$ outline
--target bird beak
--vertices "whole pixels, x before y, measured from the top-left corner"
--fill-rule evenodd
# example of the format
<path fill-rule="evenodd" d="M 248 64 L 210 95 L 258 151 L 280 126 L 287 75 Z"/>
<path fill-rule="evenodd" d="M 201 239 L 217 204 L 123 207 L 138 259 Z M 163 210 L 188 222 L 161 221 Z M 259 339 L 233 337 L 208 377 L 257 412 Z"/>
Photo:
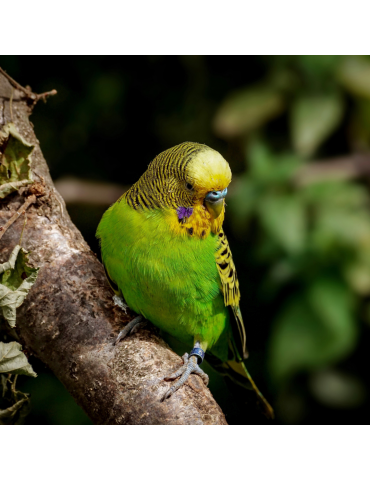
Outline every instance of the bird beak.
<path fill-rule="evenodd" d="M 227 193 L 227 188 L 223 189 L 225 190 L 219 191 L 212 191 L 207 194 L 204 202 L 206 207 L 208 211 L 211 215 L 213 219 L 215 219 L 221 214 L 223 207 L 224 203 L 224 199 Z"/>

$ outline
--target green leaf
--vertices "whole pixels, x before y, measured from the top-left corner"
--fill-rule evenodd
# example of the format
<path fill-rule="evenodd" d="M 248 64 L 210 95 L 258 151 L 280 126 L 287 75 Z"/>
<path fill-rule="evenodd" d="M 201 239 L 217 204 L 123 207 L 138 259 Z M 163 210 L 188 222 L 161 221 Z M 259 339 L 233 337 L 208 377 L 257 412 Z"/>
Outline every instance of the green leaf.
<path fill-rule="evenodd" d="M 346 56 L 338 69 L 337 74 L 339 82 L 348 90 L 355 95 L 370 99 L 370 58 L 359 56 Z"/>
<path fill-rule="evenodd" d="M 21 374 L 29 376 L 36 377 L 36 375 L 23 352 L 21 350 L 21 345 L 16 342 L 12 342 L 6 343 L 0 342 L 0 373 L 7 374 Z"/>
<path fill-rule="evenodd" d="M 330 252 L 335 252 L 341 247 L 349 248 L 354 254 L 370 245 L 370 219 L 368 211 L 368 195 L 363 186 L 343 181 L 327 181 L 305 186 L 302 190 L 302 194 L 310 208 L 313 224 L 309 245 L 315 250 Z M 348 258 L 343 258 L 343 264 Z"/>
<path fill-rule="evenodd" d="M 14 124 L 8 123 L 0 132 L 0 199 L 24 186 L 33 182 L 31 168 L 30 156 L 34 148 L 34 146 L 25 141 L 22 136 L 18 133 Z"/>
<path fill-rule="evenodd" d="M 343 270 L 344 276 L 353 290 L 359 295 L 364 296 L 368 296 L 370 293 L 370 237 L 365 241 L 358 241 L 357 245 L 354 246 L 354 255 L 351 256 L 348 262 L 343 265 Z"/>
<path fill-rule="evenodd" d="M 352 209 L 355 211 L 362 208 L 368 204 L 368 194 L 365 188 L 355 183 L 350 183 L 347 181 L 338 179 L 340 180 L 325 180 L 305 185 L 301 192 L 309 202 L 318 207 L 331 207 L 347 211 Z"/>
<path fill-rule="evenodd" d="M 257 85 L 233 93 L 224 100 L 216 114 L 214 121 L 214 128 L 217 134 L 224 138 L 231 138 L 240 136 L 253 130 L 263 125 L 270 120 L 281 114 L 285 107 L 285 100 L 283 94 L 273 87 L 262 85 Z"/>
<path fill-rule="evenodd" d="M 255 138 L 248 142 L 248 146 L 247 155 L 248 161 L 247 165 L 249 166 L 247 176 L 252 178 L 253 183 L 263 187 L 270 186 L 273 184 L 280 184 L 286 186 L 294 177 L 298 169 L 302 164 L 302 159 L 296 155 L 288 154 L 281 154 L 277 155 L 270 151 L 266 143 L 257 138 Z"/>
<path fill-rule="evenodd" d="M 0 274 L 1 274 L 7 270 L 14 269 L 16 261 L 19 251 L 21 248 L 18 244 L 13 250 L 8 261 L 2 264 L 0 264 Z"/>
<path fill-rule="evenodd" d="M 329 365 L 341 359 L 350 353 L 355 346 L 358 334 L 358 325 L 353 313 L 353 295 L 345 285 L 334 279 L 322 277 L 309 286 L 305 292 L 291 299 L 277 320 L 271 339 L 270 350 L 270 366 L 272 374 L 276 381 L 282 381 L 303 370 L 312 370 Z"/>
<path fill-rule="evenodd" d="M 287 251 L 294 254 L 301 252 L 305 245 L 307 231 L 305 207 L 299 197 L 291 195 L 265 195 L 260 201 L 259 206 L 260 220 L 267 233 L 283 248 Z"/>
<path fill-rule="evenodd" d="M 342 210 L 328 207 L 321 208 L 317 215 L 317 219 L 316 228 L 312 236 L 312 240 L 315 245 L 325 245 L 338 247 L 340 244 L 355 248 L 358 248 L 370 241 L 370 225 L 368 212 L 363 210 L 355 211 Z"/>
<path fill-rule="evenodd" d="M 365 263 L 356 262 L 351 264 L 345 268 L 344 272 L 345 276 L 349 283 L 352 288 L 357 294 L 365 296 L 370 294 L 370 266 L 369 262 Z"/>
<path fill-rule="evenodd" d="M 16 323 L 16 309 L 22 304 L 30 289 L 36 281 L 39 268 L 33 268 L 27 265 L 28 257 L 28 253 L 17 245 L 13 251 L 8 262 L 0 265 L 0 310 L 11 327 L 14 327 Z"/>
<path fill-rule="evenodd" d="M 249 170 L 247 178 L 252 177 L 255 183 L 261 183 L 270 180 L 271 176 L 271 171 L 274 167 L 274 159 L 266 143 L 262 141 L 258 138 L 253 138 L 248 144 L 247 154 Z"/>
<path fill-rule="evenodd" d="M 311 156 L 317 149 L 337 127 L 339 125 L 344 113 L 344 106 L 342 97 L 338 95 L 325 95 L 313 96 L 307 95 L 299 98 L 294 101 L 291 111 L 291 135 L 294 148 L 298 154 L 305 156 Z"/>

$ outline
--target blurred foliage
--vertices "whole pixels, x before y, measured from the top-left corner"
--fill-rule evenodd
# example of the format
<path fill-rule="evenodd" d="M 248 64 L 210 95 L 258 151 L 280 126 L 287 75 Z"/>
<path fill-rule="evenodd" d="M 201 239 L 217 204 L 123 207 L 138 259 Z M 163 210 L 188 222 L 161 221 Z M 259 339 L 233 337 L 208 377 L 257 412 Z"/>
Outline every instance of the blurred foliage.
<path fill-rule="evenodd" d="M 256 290 L 262 312 L 264 303 L 275 305 L 268 344 L 268 372 L 276 390 L 284 394 L 299 373 L 306 372 L 313 380 L 308 382 L 313 394 L 334 406 L 351 404 L 350 396 L 352 377 L 340 373 L 343 399 L 324 394 L 324 382 L 315 381 L 315 375 L 349 357 L 357 347 L 359 335 L 363 330 L 364 311 L 370 295 L 370 203 L 368 186 L 350 180 L 324 180 L 316 179 L 315 183 L 300 182 L 301 167 L 308 164 L 315 154 L 326 153 L 325 142 L 338 131 L 347 131 L 347 152 L 369 150 L 370 117 L 365 114 L 369 89 L 370 59 L 366 57 L 301 56 L 297 57 L 276 57 L 271 60 L 265 79 L 256 84 L 231 93 L 220 106 L 215 116 L 214 127 L 218 135 L 231 141 L 239 141 L 244 152 L 245 172 L 238 176 L 229 205 L 234 236 L 252 248 L 246 257 L 264 274 Z M 276 117 L 287 117 L 286 127 L 279 131 L 279 138 L 269 137 L 268 124 Z M 360 381 L 361 399 L 363 406 L 369 392 Z M 289 412 L 285 416 L 287 421 L 295 421 Z M 354 395 L 352 404 L 359 406 Z M 334 145 L 332 154 L 338 153 Z"/>
<path fill-rule="evenodd" d="M 367 372 L 370 317 L 370 218 L 369 177 L 350 178 L 345 170 L 331 179 L 307 174 L 312 166 L 335 164 L 335 156 L 346 158 L 347 166 L 352 166 L 353 154 L 370 155 L 370 56 L 303 56 L 187 57 L 59 57 L 46 62 L 43 58 L 21 57 L 0 57 L 0 64 L 19 82 L 39 92 L 57 89 L 59 95 L 36 107 L 32 120 L 54 180 L 68 175 L 88 180 L 130 184 L 136 181 L 156 154 L 178 143 L 188 140 L 205 143 L 220 151 L 229 162 L 233 172 L 225 226 L 240 279 L 242 298 L 241 306 L 246 323 L 250 354 L 249 368 L 260 388 L 275 407 L 279 423 L 369 423 L 370 417 L 367 407 L 370 386 Z M 83 423 L 87 421 L 55 379 L 45 371 L 34 381 L 34 411 L 29 418 L 38 423 Z M 107 205 L 76 204 L 68 205 L 69 213 L 95 252 L 99 251 L 94 235 L 99 218 Z M 232 424 L 252 421 L 241 409 L 235 416 L 235 404 L 225 392 L 225 385 L 213 376 L 210 387 Z M 43 412 L 43 406 L 55 405 L 53 416 Z"/>
<path fill-rule="evenodd" d="M 360 185 L 342 181 L 322 182 L 300 186 L 296 186 L 295 177 L 302 162 L 299 157 L 289 154 L 273 155 L 262 142 L 249 143 L 248 160 L 248 172 L 240 176 L 233 196 L 229 203 L 232 216 L 232 227 L 237 235 L 247 234 L 253 223 L 255 241 L 254 262 L 265 271 L 265 277 L 260 286 L 261 293 L 265 300 L 276 302 L 281 296 L 281 307 L 275 314 L 276 318 L 270 342 L 270 372 L 274 381 L 282 382 L 301 370 L 313 370 L 340 360 L 354 349 L 359 331 L 359 320 L 361 298 L 370 295 L 370 222 L 368 192 Z M 293 289 L 295 294 L 286 297 L 285 291 Z M 249 206 L 240 210 L 239 205 Z M 243 225 L 244 232 L 239 228 Z"/>

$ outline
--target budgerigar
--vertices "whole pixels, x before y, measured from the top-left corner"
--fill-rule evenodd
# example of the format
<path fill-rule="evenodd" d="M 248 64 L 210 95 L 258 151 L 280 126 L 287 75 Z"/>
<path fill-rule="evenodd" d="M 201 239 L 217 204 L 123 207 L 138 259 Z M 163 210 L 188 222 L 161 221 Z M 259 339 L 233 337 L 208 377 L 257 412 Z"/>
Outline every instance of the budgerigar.
<path fill-rule="evenodd" d="M 106 211 L 98 227 L 97 235 L 101 243 L 102 259 L 111 285 L 117 295 L 123 296 L 127 305 L 139 315 L 120 333 L 119 340 L 146 318 L 156 326 L 186 344 L 193 345 L 193 349 L 183 357 L 184 366 L 166 379 L 176 380 L 163 397 L 168 398 L 184 384 L 191 373 L 199 374 L 207 385 L 208 377 L 199 366 L 202 362 L 207 350 L 223 374 L 228 374 L 239 383 L 255 391 L 266 414 L 272 418 L 274 412 L 254 383 L 242 361 L 247 357 L 245 328 L 239 306 L 240 294 L 236 271 L 227 239 L 222 228 L 225 211 L 225 198 L 231 178 L 231 171 L 228 163 L 218 152 L 203 144 L 186 142 L 162 152 L 152 161 L 143 175 L 121 198 Z"/>

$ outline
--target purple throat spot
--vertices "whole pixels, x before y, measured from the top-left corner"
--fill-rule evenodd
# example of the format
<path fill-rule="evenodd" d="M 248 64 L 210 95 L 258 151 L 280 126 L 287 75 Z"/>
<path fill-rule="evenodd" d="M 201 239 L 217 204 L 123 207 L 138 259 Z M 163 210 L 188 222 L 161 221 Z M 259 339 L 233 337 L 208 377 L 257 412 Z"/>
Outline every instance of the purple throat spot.
<path fill-rule="evenodd" d="M 177 210 L 178 219 L 181 220 L 185 218 L 189 218 L 192 214 L 193 212 L 193 208 L 191 207 L 188 208 L 184 207 L 178 207 Z"/>

